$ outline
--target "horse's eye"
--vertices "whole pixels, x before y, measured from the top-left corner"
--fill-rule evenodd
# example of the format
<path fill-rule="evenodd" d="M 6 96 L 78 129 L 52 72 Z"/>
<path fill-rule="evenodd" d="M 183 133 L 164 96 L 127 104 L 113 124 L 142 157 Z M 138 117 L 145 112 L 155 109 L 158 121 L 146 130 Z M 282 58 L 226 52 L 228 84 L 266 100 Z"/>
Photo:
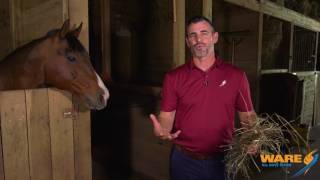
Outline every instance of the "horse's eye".
<path fill-rule="evenodd" d="M 73 56 L 69 56 L 71 55 L 65 57 L 71 62 L 75 62 L 76 60 L 77 59 Z"/>

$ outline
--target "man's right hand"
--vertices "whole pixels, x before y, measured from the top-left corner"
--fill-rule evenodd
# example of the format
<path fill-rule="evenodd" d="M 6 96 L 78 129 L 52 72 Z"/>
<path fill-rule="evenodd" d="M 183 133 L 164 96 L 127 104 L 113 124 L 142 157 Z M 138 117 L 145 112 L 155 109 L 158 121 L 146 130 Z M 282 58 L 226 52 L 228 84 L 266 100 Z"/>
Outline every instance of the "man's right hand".
<path fill-rule="evenodd" d="M 181 132 L 181 130 L 176 131 L 175 133 L 171 133 L 171 129 L 167 129 L 162 126 L 161 125 L 159 121 L 155 115 L 154 114 L 150 114 L 150 120 L 152 121 L 153 125 L 153 127 L 154 135 L 158 137 L 163 140 L 171 140 L 177 138 Z"/>

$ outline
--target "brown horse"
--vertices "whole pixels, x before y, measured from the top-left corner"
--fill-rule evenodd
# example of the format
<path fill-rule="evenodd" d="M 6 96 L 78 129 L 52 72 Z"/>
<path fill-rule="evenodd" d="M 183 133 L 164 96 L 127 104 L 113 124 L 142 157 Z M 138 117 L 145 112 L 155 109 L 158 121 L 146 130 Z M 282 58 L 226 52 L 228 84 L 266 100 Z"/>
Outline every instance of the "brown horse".
<path fill-rule="evenodd" d="M 82 28 L 82 24 L 77 28 L 73 30 L 69 30 L 69 20 L 66 20 L 61 29 L 56 29 L 48 32 L 46 36 L 37 39 L 17 49 L 2 61 L 0 61 L 0 90 L 7 90 L 26 89 L 46 87 L 54 87 L 69 91 L 83 100 L 90 109 L 101 109 L 106 106 L 109 93 L 103 82 L 94 70 L 90 62 L 90 58 L 88 53 L 77 38 Z"/>

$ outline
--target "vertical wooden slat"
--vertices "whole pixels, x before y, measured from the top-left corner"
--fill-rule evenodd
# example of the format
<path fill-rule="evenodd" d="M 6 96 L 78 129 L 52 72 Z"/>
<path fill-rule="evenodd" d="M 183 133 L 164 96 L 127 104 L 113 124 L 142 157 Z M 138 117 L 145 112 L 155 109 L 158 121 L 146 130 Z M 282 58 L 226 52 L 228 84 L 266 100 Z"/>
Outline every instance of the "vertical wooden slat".
<path fill-rule="evenodd" d="M 210 20 L 212 21 L 212 1 L 214 0 L 202 0 L 202 12 L 203 16 L 204 16 Z"/>
<path fill-rule="evenodd" d="M 62 0 L 62 17 L 63 19 L 62 20 L 64 21 L 69 18 L 69 0 Z"/>
<path fill-rule="evenodd" d="M 10 25 L 13 49 L 32 40 L 39 37 L 44 35 L 47 31 L 51 29 L 61 27 L 63 20 L 63 2 L 66 0 L 45 0 L 41 1 L 35 0 L 28 0 L 28 4 L 23 0 L 9 0 L 10 18 Z M 36 26 L 38 28 L 32 28 Z"/>
<path fill-rule="evenodd" d="M 71 22 L 71 26 L 73 24 L 79 25 L 82 21 L 83 24 L 82 29 L 82 31 L 79 38 L 82 43 L 87 50 L 89 50 L 89 43 L 88 16 L 88 0 L 69 0 L 68 8 L 69 10 L 69 17 Z"/>
<path fill-rule="evenodd" d="M 25 99 L 25 91 L 12 91 L 10 92 L 2 92 L 1 95 L 2 106 L 1 107 L 1 120 L 2 142 L 3 150 L 4 168 L 4 172 L 6 180 L 29 180 L 30 178 L 29 170 L 28 153 L 28 137 L 26 116 Z"/>
<path fill-rule="evenodd" d="M 47 89 L 39 89 L 35 90 L 26 90 L 26 98 L 27 116 L 28 128 L 29 146 L 30 168 L 30 175 L 32 180 L 52 180 L 51 154 L 50 143 L 49 111 L 48 97 L 48 93 Z"/>
<path fill-rule="evenodd" d="M 2 135 L 1 116 L 2 112 L 1 114 L 1 103 L 2 105 L 1 99 L 2 93 L 0 90 L 0 180 L 4 180 L 4 171 L 3 167 L 4 169 L 3 159 L 2 148 L 3 150 L 2 143 Z"/>
<path fill-rule="evenodd" d="M 92 178 L 92 172 L 91 151 L 91 129 L 90 116 L 90 112 L 89 110 L 76 102 L 74 104 L 75 110 L 74 123 L 74 135 L 75 165 L 75 169 L 76 175 L 75 173 L 76 180 L 91 180 Z"/>
<path fill-rule="evenodd" d="M 313 55 L 315 63 L 314 64 L 314 71 L 317 71 L 318 57 L 318 51 L 319 43 L 318 45 L 319 39 L 319 32 L 315 32 L 316 35 L 315 40 L 315 51 Z"/>
<path fill-rule="evenodd" d="M 263 32 L 263 21 L 264 16 L 262 12 L 259 12 L 259 16 L 258 33 L 258 40 L 257 44 L 258 48 L 257 57 L 257 69 L 256 73 L 257 77 L 256 84 L 256 91 L 255 100 L 256 98 L 255 109 L 258 113 L 259 112 L 260 96 L 260 84 L 261 68 L 262 54 L 262 50 Z"/>
<path fill-rule="evenodd" d="M 71 116 L 69 116 L 72 106 L 71 94 L 66 92 L 54 89 L 48 89 L 49 103 L 50 132 L 51 136 L 51 144 L 52 160 L 53 176 L 53 180 L 74 180 L 75 178 L 74 150 L 73 137 L 73 120 Z"/>
<path fill-rule="evenodd" d="M 173 0 L 174 4 L 173 8 L 174 8 L 173 12 L 174 12 L 173 32 L 173 38 L 174 36 L 173 43 L 173 50 L 174 66 L 178 66 L 185 63 L 185 1 L 177 0 Z"/>
<path fill-rule="evenodd" d="M 289 59 L 288 68 L 288 72 L 292 72 L 293 60 L 293 52 L 294 36 L 294 24 L 292 23 L 290 23 L 290 39 L 289 54 Z"/>

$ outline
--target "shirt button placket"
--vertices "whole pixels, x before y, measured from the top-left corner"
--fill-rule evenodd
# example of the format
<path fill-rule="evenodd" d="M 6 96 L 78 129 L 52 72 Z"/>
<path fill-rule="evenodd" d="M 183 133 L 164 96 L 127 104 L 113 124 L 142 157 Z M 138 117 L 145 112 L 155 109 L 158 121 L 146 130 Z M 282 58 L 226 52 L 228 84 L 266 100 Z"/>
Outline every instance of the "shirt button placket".
<path fill-rule="evenodd" d="M 204 80 L 204 86 L 207 87 L 208 85 L 208 73 L 205 73 Z"/>

